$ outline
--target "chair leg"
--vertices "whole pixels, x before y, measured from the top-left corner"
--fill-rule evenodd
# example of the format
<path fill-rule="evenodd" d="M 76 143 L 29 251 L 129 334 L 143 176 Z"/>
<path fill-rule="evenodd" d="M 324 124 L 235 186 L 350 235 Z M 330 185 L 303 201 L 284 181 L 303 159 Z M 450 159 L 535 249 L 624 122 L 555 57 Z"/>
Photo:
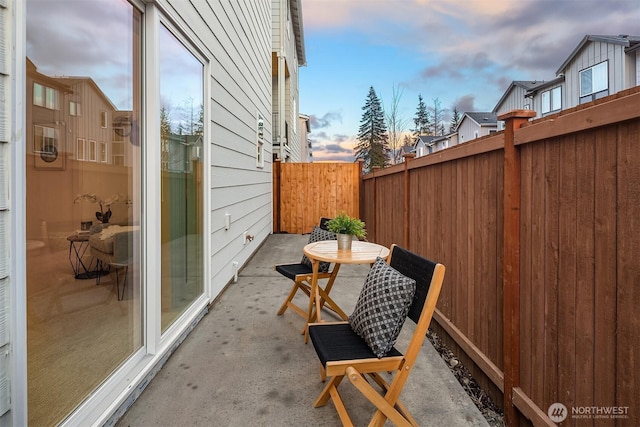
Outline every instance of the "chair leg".
<path fill-rule="evenodd" d="M 376 406 L 378 410 L 371 421 L 370 426 L 383 426 L 386 417 L 397 426 L 404 427 L 410 427 L 417 425 L 411 423 L 405 416 L 394 407 L 395 402 L 389 402 L 375 390 L 357 370 L 352 367 L 348 367 L 346 371 L 349 379 L 354 386 L 370 401 Z"/>
<path fill-rule="evenodd" d="M 277 315 L 282 315 L 289 307 L 295 311 L 303 317 L 306 318 L 307 316 L 306 312 L 293 303 L 292 301 L 296 294 L 299 290 L 303 292 L 308 296 L 310 295 L 310 287 L 306 284 L 302 282 L 294 282 L 290 292 L 285 300 L 282 305 L 277 312 Z"/>
<path fill-rule="evenodd" d="M 128 271 L 128 264 L 127 266 L 121 267 L 116 267 L 115 269 L 116 281 L 116 289 L 119 302 L 120 301 L 122 301 L 124 297 L 124 294 L 126 286 Z M 124 272 L 124 274 L 122 288 L 122 293 L 120 293 L 120 291 L 119 286 L 120 288 L 119 277 L 120 272 L 121 268 Z"/>
<path fill-rule="evenodd" d="M 326 384 L 322 391 L 318 396 L 313 406 L 317 408 L 323 406 L 328 402 L 331 397 L 330 392 L 332 388 L 336 388 L 341 382 L 344 377 L 342 374 L 338 376 L 332 377 L 330 381 Z"/>

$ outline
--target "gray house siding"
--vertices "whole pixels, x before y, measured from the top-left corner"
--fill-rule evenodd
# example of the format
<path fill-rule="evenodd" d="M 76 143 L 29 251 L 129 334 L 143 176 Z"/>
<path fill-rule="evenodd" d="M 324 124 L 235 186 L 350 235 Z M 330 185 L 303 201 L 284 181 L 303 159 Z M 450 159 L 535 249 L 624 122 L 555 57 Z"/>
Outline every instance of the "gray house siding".
<path fill-rule="evenodd" d="M 559 74 L 564 74 L 565 78 L 565 90 L 563 96 L 563 109 L 571 108 L 580 104 L 580 71 L 605 61 L 607 62 L 608 76 L 608 91 L 607 95 L 616 93 L 629 87 L 629 79 L 627 76 L 629 69 L 625 65 L 626 59 L 623 45 L 597 41 L 592 41 L 584 45 L 584 46 L 563 69 L 559 70 Z"/>

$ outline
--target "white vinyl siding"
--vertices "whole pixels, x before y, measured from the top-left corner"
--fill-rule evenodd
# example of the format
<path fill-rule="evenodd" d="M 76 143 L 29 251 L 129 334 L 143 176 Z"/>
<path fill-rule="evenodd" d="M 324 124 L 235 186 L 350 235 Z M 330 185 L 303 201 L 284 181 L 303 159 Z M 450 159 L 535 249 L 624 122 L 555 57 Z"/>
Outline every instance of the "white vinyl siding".
<path fill-rule="evenodd" d="M 496 115 L 500 115 L 507 112 L 514 110 L 523 109 L 530 109 L 531 99 L 524 96 L 528 90 L 520 86 L 514 85 L 508 95 L 501 104 L 496 111 Z M 525 108 L 528 104 L 529 108 Z"/>
<path fill-rule="evenodd" d="M 607 91 L 602 93 L 611 95 L 629 87 L 625 74 L 626 70 L 625 64 L 629 58 L 626 55 L 624 51 L 625 47 L 619 44 L 612 43 L 608 43 L 601 41 L 591 41 L 586 44 L 567 65 L 562 71 L 565 75 L 565 79 L 562 108 L 567 109 L 580 104 L 581 92 L 581 71 L 588 69 L 596 65 L 603 63 L 607 64 Z"/>
<path fill-rule="evenodd" d="M 188 3 L 178 0 L 172 0 L 172 4 L 190 25 L 190 31 L 198 37 L 212 56 L 211 73 L 207 78 L 211 85 L 209 136 L 210 141 L 208 158 L 212 159 L 209 193 L 210 199 L 210 210 L 206 216 L 211 219 L 208 247 L 213 248 L 210 264 L 211 297 L 215 298 L 234 275 L 232 261 L 238 261 L 241 266 L 247 261 L 255 247 L 242 244 L 242 233 L 246 231 L 255 236 L 254 243 L 265 239 L 271 231 L 271 127 L 268 122 L 264 126 L 263 168 L 256 168 L 256 111 L 268 121 L 272 116 L 271 48 L 272 32 L 271 20 L 272 6 L 271 0 L 243 0 L 215 3 L 213 9 L 201 2 Z M 225 230 L 225 216 L 230 214 L 230 228 Z"/>

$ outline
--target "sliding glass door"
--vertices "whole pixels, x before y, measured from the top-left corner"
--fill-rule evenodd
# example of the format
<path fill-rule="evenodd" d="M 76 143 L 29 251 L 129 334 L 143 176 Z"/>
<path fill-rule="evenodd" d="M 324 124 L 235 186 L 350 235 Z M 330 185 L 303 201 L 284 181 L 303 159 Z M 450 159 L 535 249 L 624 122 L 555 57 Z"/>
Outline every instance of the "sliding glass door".
<path fill-rule="evenodd" d="M 57 425 L 81 404 L 112 374 L 143 345 L 143 318 L 140 267 L 141 145 L 140 125 L 141 109 L 141 12 L 126 1 L 103 0 L 81 1 L 27 0 L 26 115 L 26 214 L 28 421 L 33 426 Z"/>
<path fill-rule="evenodd" d="M 202 157 L 204 121 L 203 76 L 203 65 L 167 27 L 160 25 L 160 91 L 161 107 L 160 112 L 161 134 L 161 272 L 162 276 L 161 315 L 163 333 L 192 302 L 203 293 L 203 234 L 202 201 L 203 181 Z"/>

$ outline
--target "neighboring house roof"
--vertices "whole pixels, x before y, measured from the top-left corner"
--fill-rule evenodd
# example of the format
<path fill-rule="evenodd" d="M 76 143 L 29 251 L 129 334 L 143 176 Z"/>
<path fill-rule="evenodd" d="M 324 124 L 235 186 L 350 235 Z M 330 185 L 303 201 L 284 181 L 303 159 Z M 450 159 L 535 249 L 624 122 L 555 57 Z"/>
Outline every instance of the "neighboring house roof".
<path fill-rule="evenodd" d="M 66 83 L 71 87 L 75 85 L 85 83 L 92 87 L 97 94 L 101 97 L 106 104 L 108 104 L 115 112 L 117 109 L 113 103 L 97 84 L 91 77 L 73 76 L 66 77 L 65 75 L 61 77 L 54 77 L 55 80 Z"/>
<path fill-rule="evenodd" d="M 400 147 L 400 152 L 404 154 L 405 153 L 412 153 L 416 151 L 412 145 L 402 145 L 404 146 Z"/>
<path fill-rule="evenodd" d="M 529 97 L 533 96 L 538 92 L 542 90 L 556 85 L 562 83 L 565 79 L 564 74 L 546 82 L 542 82 L 541 84 L 536 86 L 536 87 L 531 89 L 527 92 L 525 96 Z"/>
<path fill-rule="evenodd" d="M 588 42 L 602 42 L 621 45 L 628 48 L 635 47 L 640 41 L 640 36 L 620 35 L 616 36 L 612 35 L 586 35 L 573 51 L 556 71 L 556 75 L 563 74 L 564 71 L 574 58 Z"/>
<path fill-rule="evenodd" d="M 306 58 L 304 38 L 303 23 L 303 18 L 301 4 L 301 0 L 290 0 L 290 7 L 293 27 L 295 35 L 296 47 L 296 51 L 298 59 L 298 66 L 306 66 Z"/>
<path fill-rule="evenodd" d="M 438 138 L 438 136 L 426 135 L 421 135 L 416 138 L 416 139 L 413 145 L 414 149 L 421 141 L 425 146 L 431 145 L 433 142 L 433 140 Z"/>
<path fill-rule="evenodd" d="M 497 116 L 492 112 L 466 112 L 458 125 L 458 128 L 463 121 L 465 116 L 469 117 L 472 120 L 477 123 L 480 127 L 489 126 L 497 126 Z"/>
<path fill-rule="evenodd" d="M 526 90 L 528 94 L 529 93 L 546 82 L 543 81 L 513 81 L 510 85 L 499 100 L 494 108 L 494 111 L 497 111 L 501 104 L 507 99 L 511 92 L 515 87 L 520 87 Z"/>

